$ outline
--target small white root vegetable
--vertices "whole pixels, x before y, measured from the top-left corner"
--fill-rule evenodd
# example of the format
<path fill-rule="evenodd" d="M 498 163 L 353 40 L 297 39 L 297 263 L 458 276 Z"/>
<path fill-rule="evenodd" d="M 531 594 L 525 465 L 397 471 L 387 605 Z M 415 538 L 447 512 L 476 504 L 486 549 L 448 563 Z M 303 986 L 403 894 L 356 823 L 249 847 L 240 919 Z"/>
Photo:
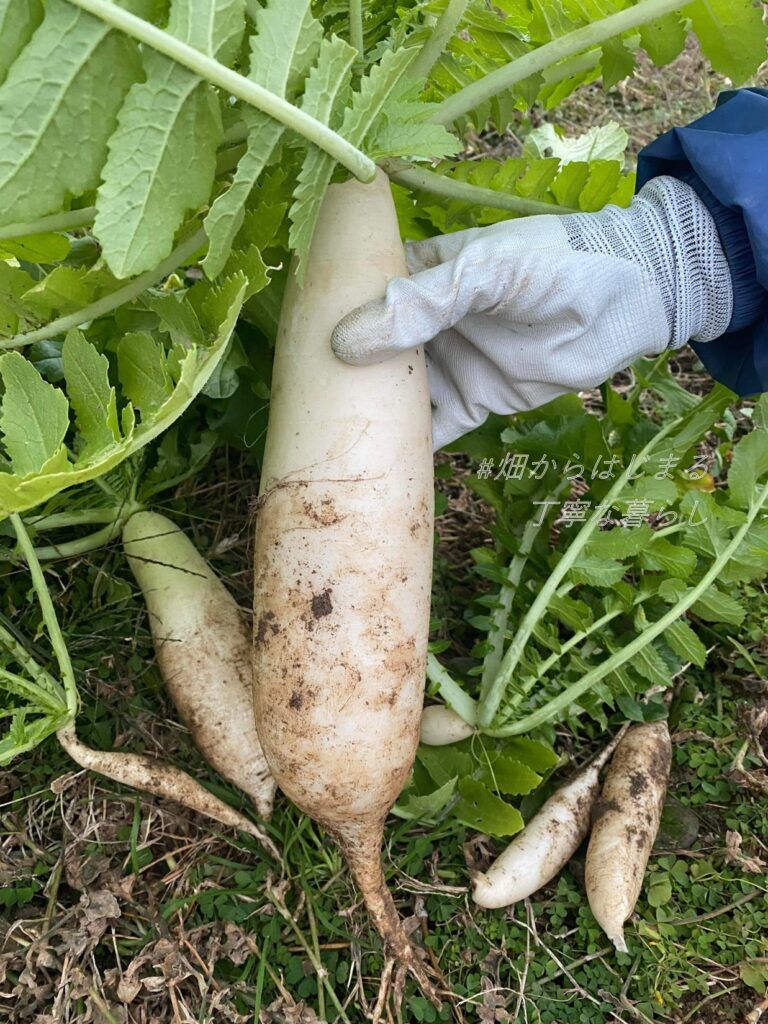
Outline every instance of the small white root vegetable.
<path fill-rule="evenodd" d="M 451 744 L 467 738 L 474 734 L 474 727 L 470 725 L 454 711 L 445 705 L 431 705 L 424 708 L 421 719 L 421 727 L 420 742 L 426 745 L 439 746 Z"/>
<path fill-rule="evenodd" d="M 280 861 L 280 855 L 275 845 L 261 828 L 211 793 L 180 769 L 149 756 L 122 752 L 96 751 L 83 744 L 77 737 L 74 725 L 70 724 L 57 731 L 57 737 L 62 746 L 72 759 L 82 767 L 96 772 L 114 781 L 175 802 L 230 827 L 241 830 L 257 839 L 270 855 Z"/>
<path fill-rule="evenodd" d="M 201 753 L 214 769 L 248 795 L 259 816 L 270 817 L 276 787 L 259 742 L 253 715 L 251 637 L 234 599 L 184 533 L 168 518 L 154 512 L 140 512 L 131 517 L 123 530 L 123 542 L 128 561 L 146 601 L 157 660 L 169 694 Z"/>
<path fill-rule="evenodd" d="M 405 931 L 383 877 L 380 850 L 385 818 L 406 780 L 417 750 L 425 680 L 433 535 L 433 472 L 429 399 L 423 350 L 414 350 L 373 366 L 351 367 L 333 357 L 329 339 L 337 320 L 357 306 L 383 295 L 388 279 L 407 272 L 388 180 L 380 173 L 374 183 L 331 184 L 323 203 L 301 287 L 291 274 L 277 336 L 269 423 L 259 499 L 254 552 L 254 702 L 258 732 L 273 775 L 288 798 L 332 833 L 341 847 L 373 921 L 389 950 L 428 987 L 426 967 Z"/>
<path fill-rule="evenodd" d="M 660 823 L 671 763 L 671 744 L 667 722 L 635 724 L 628 731 L 617 748 L 607 773 L 596 809 L 586 860 L 585 883 L 589 904 L 596 919 L 618 951 L 627 952 L 622 927 L 633 911 L 641 889 L 647 863 Z"/>
<path fill-rule="evenodd" d="M 552 880 L 567 863 L 589 831 L 591 813 L 599 792 L 599 774 L 625 732 L 623 728 L 606 748 L 550 797 L 520 833 L 485 872 L 476 872 L 473 876 L 473 898 L 479 906 L 490 909 L 505 907 L 528 897 Z"/>

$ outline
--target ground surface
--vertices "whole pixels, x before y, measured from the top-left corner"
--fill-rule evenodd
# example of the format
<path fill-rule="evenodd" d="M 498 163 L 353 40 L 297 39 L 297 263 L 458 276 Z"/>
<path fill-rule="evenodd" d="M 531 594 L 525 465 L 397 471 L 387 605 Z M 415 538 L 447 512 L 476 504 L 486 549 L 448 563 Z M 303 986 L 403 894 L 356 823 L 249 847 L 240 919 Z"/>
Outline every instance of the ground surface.
<path fill-rule="evenodd" d="M 339 856 L 315 826 L 281 802 L 270 828 L 284 855 L 278 865 L 251 840 L 214 830 L 179 809 L 123 791 L 73 767 L 53 741 L 0 774 L 0 1019 L 37 1024 L 171 1024 L 193 1022 L 364 1021 L 383 961 Z M 664 835 L 629 937 L 630 955 L 614 955 L 584 904 L 581 855 L 559 879 L 528 904 L 505 911 L 478 912 L 467 897 L 466 857 L 482 863 L 494 849 L 454 822 L 432 830 L 390 819 L 385 862 L 399 906 L 439 963 L 457 997 L 456 1008 L 467 1020 L 591 1024 L 603 1021 L 756 1024 L 768 1010 L 762 991 L 768 972 L 768 781 L 758 757 L 768 751 L 761 710 L 768 705 L 768 636 L 764 633 L 766 594 L 752 586 L 743 592 L 749 616 L 736 634 L 752 661 L 748 665 L 720 629 L 708 636 L 714 648 L 709 667 L 676 680 L 672 796 L 690 810 L 688 835 Z M 71 647 L 84 701 L 79 733 L 94 746 L 145 751 L 171 758 L 236 803 L 237 797 L 210 773 L 174 719 L 153 667 L 144 613 L 117 547 L 68 564 L 49 575 Z M 561 124 L 571 132 L 614 116 L 632 131 L 634 151 L 662 129 L 709 109 L 718 86 L 692 49 L 663 74 L 644 66 L 639 79 L 604 96 L 597 87 L 585 89 L 567 105 Z M 167 507 L 229 580 L 246 610 L 248 603 L 249 502 L 257 486 L 247 459 L 233 453 L 218 455 L 195 483 L 183 486 Z M 437 591 L 458 620 L 467 595 L 466 552 L 484 542 L 487 510 L 462 487 L 459 460 L 451 477 L 440 484 L 451 501 L 439 524 Z M 5 563 L 3 610 L 34 636 L 38 623 L 24 574 Z M 450 1019 L 448 1006 L 440 1018 L 417 992 L 407 989 L 402 1009 L 403 1021 Z M 679 375 L 695 390 L 702 383 L 692 359 L 682 358 Z M 740 752 L 751 770 L 740 770 Z"/>

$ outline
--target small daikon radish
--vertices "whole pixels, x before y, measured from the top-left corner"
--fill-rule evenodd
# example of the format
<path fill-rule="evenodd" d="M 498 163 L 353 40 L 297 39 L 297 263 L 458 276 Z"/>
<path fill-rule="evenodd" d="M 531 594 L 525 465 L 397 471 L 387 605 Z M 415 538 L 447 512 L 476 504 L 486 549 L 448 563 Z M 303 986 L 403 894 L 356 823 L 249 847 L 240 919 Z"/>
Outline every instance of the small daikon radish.
<path fill-rule="evenodd" d="M 470 725 L 454 711 L 445 705 L 432 705 L 424 708 L 421 719 L 421 725 L 420 742 L 427 745 L 436 746 L 447 745 L 467 738 L 474 733 L 474 727 Z"/>
<path fill-rule="evenodd" d="M 201 753 L 215 770 L 247 794 L 259 815 L 269 818 L 276 789 L 259 742 L 253 715 L 251 647 L 250 635 L 234 599 L 184 533 L 170 519 L 153 512 L 140 512 L 131 517 L 122 534 L 127 559 L 146 601 L 157 660 L 169 694 Z"/>
<path fill-rule="evenodd" d="M 588 833 L 591 813 L 598 796 L 600 771 L 610 757 L 624 732 L 623 728 L 606 748 L 550 797 L 520 833 L 485 872 L 475 872 L 472 876 L 474 901 L 485 909 L 505 907 L 530 896 L 554 878 L 566 864 Z"/>
<path fill-rule="evenodd" d="M 77 737 L 74 725 L 70 724 L 57 731 L 57 737 L 62 746 L 72 759 L 82 767 L 96 772 L 114 781 L 175 802 L 230 827 L 238 829 L 256 838 L 272 856 L 279 860 L 280 856 L 276 846 L 260 827 L 211 793 L 180 769 L 149 756 L 122 752 L 97 751 L 84 745 Z"/>
<path fill-rule="evenodd" d="M 633 911 L 641 889 L 647 863 L 660 823 L 671 763 L 671 742 L 666 721 L 633 725 L 618 746 L 606 775 L 597 806 L 586 859 L 585 882 L 589 904 L 596 919 L 618 951 L 627 952 L 622 927 Z"/>

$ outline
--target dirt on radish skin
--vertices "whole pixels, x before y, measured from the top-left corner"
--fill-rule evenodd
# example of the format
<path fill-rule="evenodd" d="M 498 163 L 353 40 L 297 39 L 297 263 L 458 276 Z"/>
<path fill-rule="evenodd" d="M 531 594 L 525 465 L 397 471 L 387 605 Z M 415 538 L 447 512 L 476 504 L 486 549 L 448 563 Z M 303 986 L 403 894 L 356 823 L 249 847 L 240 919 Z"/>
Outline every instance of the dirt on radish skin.
<path fill-rule="evenodd" d="M 630 728 L 617 748 L 605 777 L 603 788 L 594 813 L 594 821 L 586 858 L 585 883 L 589 903 L 595 918 L 619 951 L 627 952 L 623 929 L 637 902 L 651 850 L 659 828 L 671 763 L 671 744 L 667 722 L 637 724 Z"/>
<path fill-rule="evenodd" d="M 383 294 L 389 278 L 407 273 L 389 183 L 381 172 L 374 183 L 331 185 L 323 204 L 302 288 L 292 273 L 277 339 L 269 424 L 257 512 L 254 560 L 254 700 L 259 735 L 273 775 L 288 798 L 332 833 L 343 851 L 373 921 L 390 951 L 424 980 L 421 961 L 404 930 L 383 877 L 380 850 L 385 817 L 409 775 L 418 743 L 423 698 L 430 599 L 433 516 L 433 481 L 430 410 L 423 351 L 413 351 L 374 366 L 349 367 L 332 356 L 329 339 L 338 320 L 355 307 Z"/>
<path fill-rule="evenodd" d="M 592 811 L 598 797 L 600 772 L 624 734 L 625 726 L 602 752 L 551 796 L 517 836 L 485 872 L 475 872 L 472 876 L 474 901 L 480 906 L 491 909 L 505 907 L 528 897 L 552 880 L 568 862 L 588 833 Z"/>
<path fill-rule="evenodd" d="M 275 859 L 280 860 L 279 851 L 263 829 L 215 796 L 182 770 L 149 756 L 123 752 L 98 751 L 84 745 L 77 737 L 75 728 L 72 724 L 59 729 L 57 737 L 63 748 L 77 764 L 119 783 L 180 804 L 228 827 L 238 829 L 256 838 Z"/>
<path fill-rule="evenodd" d="M 247 794 L 260 817 L 270 817 L 276 787 L 261 749 L 253 718 L 251 638 L 237 603 L 190 540 L 169 518 L 153 512 L 140 512 L 131 517 L 123 531 L 123 542 L 128 561 L 146 600 L 156 655 L 166 689 L 201 753 L 215 770 Z"/>

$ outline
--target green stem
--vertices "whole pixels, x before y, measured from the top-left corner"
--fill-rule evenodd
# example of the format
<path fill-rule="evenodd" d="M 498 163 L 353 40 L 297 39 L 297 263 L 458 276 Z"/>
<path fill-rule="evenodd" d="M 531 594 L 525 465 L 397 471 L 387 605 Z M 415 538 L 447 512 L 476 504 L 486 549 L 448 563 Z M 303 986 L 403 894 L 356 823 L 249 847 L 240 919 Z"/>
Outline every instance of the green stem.
<path fill-rule="evenodd" d="M 40 706 L 56 716 L 62 714 L 65 697 L 63 692 L 55 696 L 51 692 L 28 679 L 0 667 L 0 688 L 4 679 L 10 683 L 12 689 L 17 692 L 21 691 L 31 698 Z"/>
<path fill-rule="evenodd" d="M 53 513 L 36 518 L 30 518 L 26 520 L 28 526 L 33 527 L 36 532 L 43 530 L 49 530 L 108 523 L 112 523 L 118 515 L 124 513 L 122 504 L 119 509 L 111 508 L 86 509 L 70 512 Z M 141 506 L 137 506 L 133 511 L 139 511 Z"/>
<path fill-rule="evenodd" d="M 16 638 L 9 630 L 0 624 L 0 643 L 17 663 L 32 678 L 39 681 L 48 694 L 54 694 L 57 704 L 52 706 L 54 711 L 60 715 L 66 704 L 64 692 L 57 680 L 48 673 Z"/>
<path fill-rule="evenodd" d="M 506 582 L 502 587 L 498 596 L 499 606 L 493 610 L 488 637 L 490 645 L 484 658 L 481 685 L 482 692 L 489 687 L 499 668 L 503 657 L 507 626 L 514 597 L 530 552 L 543 524 L 529 520 L 524 529 L 518 550 L 514 556 L 507 571 Z"/>
<path fill-rule="evenodd" d="M 715 559 L 709 569 L 697 584 L 661 617 L 622 649 L 588 672 L 583 677 L 541 708 L 518 721 L 502 728 L 483 731 L 493 736 L 511 736 L 526 733 L 539 727 L 550 720 L 578 699 L 599 681 L 628 661 L 682 616 L 717 579 L 725 566 L 740 546 L 752 524 L 768 498 L 768 484 L 764 484 L 754 505 L 750 508 L 746 520 L 736 532 L 730 542 Z"/>
<path fill-rule="evenodd" d="M 74 5 L 184 66 L 203 79 L 265 113 L 323 150 L 348 169 L 360 181 L 370 181 L 375 177 L 376 169 L 373 161 L 337 133 L 289 102 L 196 49 L 108 0 L 68 0 Z"/>
<path fill-rule="evenodd" d="M 104 296 L 78 311 L 52 321 L 40 328 L 0 341 L 0 349 L 12 349 L 24 347 L 38 341 L 57 336 L 83 324 L 103 316 L 122 305 L 132 301 L 148 288 L 154 285 L 176 270 L 207 242 L 205 231 L 201 228 L 178 245 L 166 259 L 154 269 L 136 277 L 120 288 Z"/>
<path fill-rule="evenodd" d="M 114 540 L 133 513 L 138 510 L 138 506 L 125 511 L 110 521 L 106 526 L 83 537 L 59 544 L 54 544 L 35 548 L 36 557 L 41 561 L 70 558 L 83 555 L 99 549 Z"/>
<path fill-rule="evenodd" d="M 44 233 L 67 231 L 92 225 L 96 215 L 96 207 L 88 207 L 80 210 L 62 212 L 43 217 L 35 221 L 29 222 L 20 222 L 0 227 L 0 239 L 12 239 Z"/>
<path fill-rule="evenodd" d="M 427 660 L 427 676 L 430 682 L 436 684 L 442 697 L 448 706 L 470 725 L 476 725 L 476 701 L 467 694 L 451 676 L 434 655 L 430 653 Z"/>
<path fill-rule="evenodd" d="M 409 69 L 408 76 L 418 80 L 426 80 L 434 65 L 445 50 L 459 25 L 470 0 L 449 0 L 448 4 L 432 30 L 429 40 L 425 44 Z"/>
<path fill-rule="evenodd" d="M 568 572 L 573 566 L 603 517 L 605 511 L 599 505 L 570 544 L 541 588 L 522 620 L 505 654 L 497 674 L 485 690 L 481 690 L 478 718 L 479 724 L 485 729 L 490 726 L 505 692 L 510 683 L 528 641 L 537 623 L 545 614 L 550 601 Z M 624 490 L 633 466 L 631 461 L 604 497 L 604 503 L 611 503 Z M 653 437 L 638 454 L 638 464 L 642 463 L 651 451 L 677 424 L 676 420 L 668 424 Z"/>
<path fill-rule="evenodd" d="M 362 0 L 349 0 L 349 33 L 350 43 L 358 52 L 361 57 L 364 55 L 364 43 L 362 17 Z"/>
<path fill-rule="evenodd" d="M 385 159 L 380 164 L 391 180 L 409 188 L 422 190 L 451 199 L 462 201 L 478 206 L 484 206 L 511 211 L 523 215 L 552 214 L 564 215 L 576 212 L 574 209 L 554 204 L 525 198 L 455 180 L 448 176 L 411 165 L 404 161 L 395 159 Z"/>
<path fill-rule="evenodd" d="M 48 634 L 58 664 L 65 695 L 67 712 L 73 719 L 76 715 L 78 706 L 78 693 L 73 669 L 67 648 L 54 608 L 49 589 L 33 546 L 19 513 L 12 513 L 10 518 L 15 531 L 19 546 L 27 562 Z"/>
<path fill-rule="evenodd" d="M 646 23 L 687 6 L 690 0 L 643 0 L 631 7 L 559 37 L 495 70 L 481 79 L 471 83 L 443 101 L 430 119 L 436 123 L 450 124 L 472 111 L 478 106 L 534 74 L 541 72 L 561 60 Z"/>

